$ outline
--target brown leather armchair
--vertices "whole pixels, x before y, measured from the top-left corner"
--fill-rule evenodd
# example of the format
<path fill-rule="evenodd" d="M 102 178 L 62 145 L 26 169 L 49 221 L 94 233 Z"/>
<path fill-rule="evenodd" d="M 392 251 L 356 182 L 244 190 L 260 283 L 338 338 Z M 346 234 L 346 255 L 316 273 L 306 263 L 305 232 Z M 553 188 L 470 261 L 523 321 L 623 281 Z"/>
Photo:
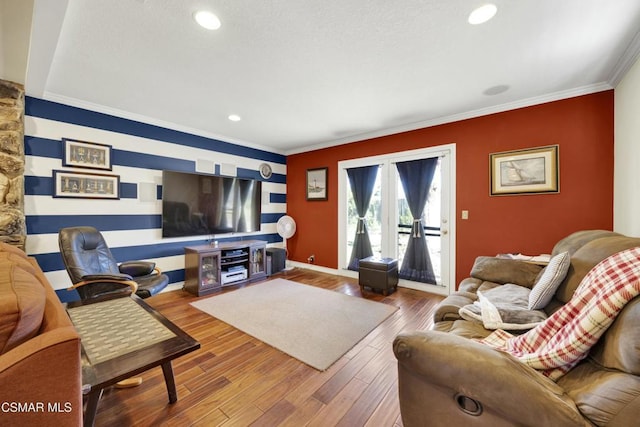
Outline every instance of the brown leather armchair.
<path fill-rule="evenodd" d="M 482 274 L 475 265 L 471 277 L 462 281 L 458 292 L 442 301 L 436 311 L 432 330 L 403 333 L 396 337 L 393 347 L 398 363 L 400 408 L 404 425 L 409 426 L 624 426 L 637 425 L 640 412 L 640 297 L 630 300 L 586 358 L 555 382 L 508 354 L 494 349 L 469 338 L 483 338 L 491 333 L 480 324 L 462 319 L 456 309 L 477 299 L 477 292 L 502 285 L 510 277 L 517 277 L 524 285 L 537 277 L 531 266 L 515 261 L 500 264 L 501 270 Z M 640 239 L 600 230 L 576 232 L 557 243 L 551 255 L 567 251 L 572 256 L 569 271 L 550 302 L 544 309 L 549 315 L 568 302 L 584 276 L 600 261 L 622 250 L 640 246 Z"/>
<path fill-rule="evenodd" d="M 158 293 L 168 285 L 169 279 L 167 275 L 161 273 L 153 262 L 141 261 L 128 261 L 118 264 L 112 254 L 101 233 L 93 227 L 85 226 L 64 228 L 59 231 L 59 247 L 67 271 L 73 284 L 72 289 L 76 289 L 82 299 L 114 297 L 114 294 L 134 293 L 143 299 Z"/>

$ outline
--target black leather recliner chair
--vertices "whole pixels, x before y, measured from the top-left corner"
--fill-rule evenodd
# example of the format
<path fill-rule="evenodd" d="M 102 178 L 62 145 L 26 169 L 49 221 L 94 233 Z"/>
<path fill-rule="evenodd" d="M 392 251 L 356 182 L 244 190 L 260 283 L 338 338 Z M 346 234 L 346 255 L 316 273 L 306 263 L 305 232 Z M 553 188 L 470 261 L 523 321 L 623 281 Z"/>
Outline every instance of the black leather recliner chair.
<path fill-rule="evenodd" d="M 96 228 L 87 226 L 62 228 L 59 232 L 59 246 L 63 261 L 73 284 L 70 289 L 76 289 L 81 299 L 107 298 L 116 295 L 133 293 L 142 298 L 147 298 L 158 293 L 168 285 L 169 279 L 167 275 L 163 274 L 155 267 L 155 263 L 144 261 L 128 261 L 118 264 L 113 256 L 102 235 Z"/>

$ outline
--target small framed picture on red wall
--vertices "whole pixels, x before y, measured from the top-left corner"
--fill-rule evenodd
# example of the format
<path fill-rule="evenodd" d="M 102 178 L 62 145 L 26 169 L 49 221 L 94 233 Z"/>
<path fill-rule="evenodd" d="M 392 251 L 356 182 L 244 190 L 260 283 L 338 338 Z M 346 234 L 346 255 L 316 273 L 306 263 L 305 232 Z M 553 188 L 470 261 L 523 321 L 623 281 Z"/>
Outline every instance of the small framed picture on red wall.
<path fill-rule="evenodd" d="M 313 201 L 325 201 L 328 199 L 327 186 L 327 176 L 328 168 L 324 166 L 323 168 L 307 169 L 306 178 L 306 200 Z"/>

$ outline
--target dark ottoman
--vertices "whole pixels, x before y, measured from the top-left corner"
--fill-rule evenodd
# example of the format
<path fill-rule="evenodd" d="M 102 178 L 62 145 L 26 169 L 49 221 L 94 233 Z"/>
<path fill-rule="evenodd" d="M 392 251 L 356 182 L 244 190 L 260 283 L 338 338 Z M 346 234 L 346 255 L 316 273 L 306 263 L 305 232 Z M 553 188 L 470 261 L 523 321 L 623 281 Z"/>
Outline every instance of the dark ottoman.
<path fill-rule="evenodd" d="M 389 258 L 383 258 L 373 256 L 359 260 L 359 284 L 362 291 L 366 287 L 376 290 L 381 290 L 384 296 L 388 295 L 390 289 L 392 292 L 396 289 L 398 281 L 398 274 L 397 259 Z"/>

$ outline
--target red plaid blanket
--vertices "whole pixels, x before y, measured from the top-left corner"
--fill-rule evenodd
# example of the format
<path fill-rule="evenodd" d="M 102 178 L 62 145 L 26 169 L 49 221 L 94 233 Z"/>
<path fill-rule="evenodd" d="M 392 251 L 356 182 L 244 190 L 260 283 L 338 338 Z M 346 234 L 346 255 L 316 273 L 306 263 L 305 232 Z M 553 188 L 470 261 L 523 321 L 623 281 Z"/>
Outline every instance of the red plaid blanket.
<path fill-rule="evenodd" d="M 607 258 L 594 267 L 583 279 L 569 302 L 553 314 L 544 322 L 522 335 L 514 336 L 502 330 L 497 330 L 480 342 L 511 354 L 534 369 L 541 370 L 544 375 L 556 380 L 567 372 L 586 356 L 591 348 L 603 334 L 626 303 L 640 294 L 640 247 L 622 251 Z"/>

